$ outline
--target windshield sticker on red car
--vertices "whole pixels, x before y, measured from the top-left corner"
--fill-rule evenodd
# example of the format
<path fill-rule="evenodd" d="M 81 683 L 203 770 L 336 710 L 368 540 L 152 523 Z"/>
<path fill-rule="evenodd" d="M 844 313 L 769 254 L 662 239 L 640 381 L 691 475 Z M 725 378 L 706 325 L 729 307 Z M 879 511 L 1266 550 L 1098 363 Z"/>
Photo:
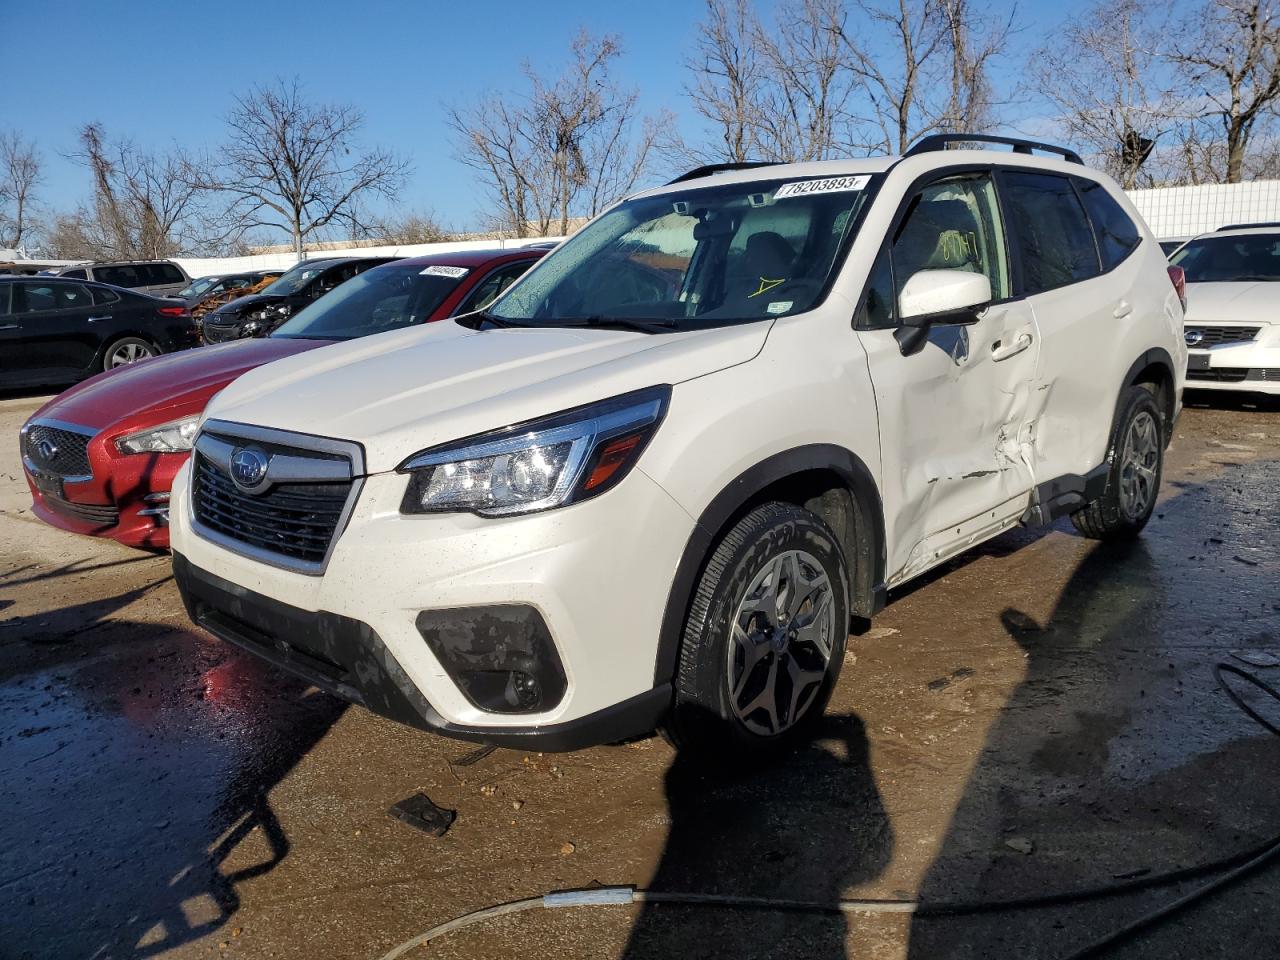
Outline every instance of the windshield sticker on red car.
<path fill-rule="evenodd" d="M 790 182 L 779 187 L 774 194 L 774 201 L 790 197 L 803 196 L 822 193 L 860 191 L 865 188 L 870 179 L 869 175 L 859 175 Z"/>
<path fill-rule="evenodd" d="M 431 276 L 440 276 L 458 279 L 464 277 L 470 272 L 469 268 L 456 266 L 438 265 L 431 265 L 421 271 L 420 275 Z"/>

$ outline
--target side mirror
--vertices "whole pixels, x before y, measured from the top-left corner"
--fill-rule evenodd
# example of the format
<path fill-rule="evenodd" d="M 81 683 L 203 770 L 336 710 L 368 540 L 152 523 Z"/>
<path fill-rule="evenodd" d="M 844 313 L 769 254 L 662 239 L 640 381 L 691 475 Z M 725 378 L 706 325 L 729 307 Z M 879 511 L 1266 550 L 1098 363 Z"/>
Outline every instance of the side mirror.
<path fill-rule="evenodd" d="M 894 334 L 904 357 L 919 352 L 927 338 L 929 328 L 935 324 L 969 324 L 977 321 L 978 315 L 992 300 L 990 280 L 983 274 L 957 270 L 927 269 L 913 274 L 905 284 L 899 298 L 899 327 Z"/>

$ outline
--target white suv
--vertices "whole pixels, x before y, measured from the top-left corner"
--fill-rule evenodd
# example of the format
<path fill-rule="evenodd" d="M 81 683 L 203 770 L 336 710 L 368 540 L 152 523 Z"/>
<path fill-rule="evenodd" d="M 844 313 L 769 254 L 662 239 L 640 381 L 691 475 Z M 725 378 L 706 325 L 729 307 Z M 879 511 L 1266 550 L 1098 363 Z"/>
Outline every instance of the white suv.
<path fill-rule="evenodd" d="M 878 612 L 888 591 L 1003 530 L 1071 514 L 1089 537 L 1133 536 L 1152 513 L 1186 367 L 1182 308 L 1158 244 L 1119 189 L 1068 151 L 1013 140 L 1014 153 L 945 147 L 980 137 L 929 137 L 901 158 L 704 168 L 613 206 L 552 253 L 483 313 L 310 352 L 249 372 L 211 402 L 189 465 L 175 482 L 171 523 L 176 577 L 194 621 L 335 693 L 393 719 L 461 738 L 538 749 L 571 749 L 663 728 L 679 745 L 749 755 L 803 736 L 819 717 L 842 665 L 848 627 Z"/>
<path fill-rule="evenodd" d="M 1171 258 L 1171 263 L 1185 271 L 1187 298 L 1185 338 L 1190 351 L 1187 378 L 1188 387 L 1280 395 L 1280 317 L 1271 298 L 1280 293 L 1280 224 L 1230 226 L 1188 241 Z"/>

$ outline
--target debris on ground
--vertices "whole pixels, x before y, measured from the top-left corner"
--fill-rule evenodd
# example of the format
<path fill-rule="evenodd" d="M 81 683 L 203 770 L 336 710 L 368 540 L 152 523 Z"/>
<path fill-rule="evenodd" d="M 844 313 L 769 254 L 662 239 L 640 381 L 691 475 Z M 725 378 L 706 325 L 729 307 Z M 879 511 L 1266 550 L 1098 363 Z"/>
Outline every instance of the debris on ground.
<path fill-rule="evenodd" d="M 393 805 L 388 811 L 389 815 L 414 828 L 435 837 L 440 837 L 447 831 L 456 818 L 456 811 L 442 808 L 436 805 L 424 793 L 418 793 Z"/>
<path fill-rule="evenodd" d="M 1013 837 L 1005 840 L 1005 846 L 1016 852 L 1026 855 L 1031 854 L 1034 849 L 1034 845 L 1033 841 L 1025 837 Z"/>

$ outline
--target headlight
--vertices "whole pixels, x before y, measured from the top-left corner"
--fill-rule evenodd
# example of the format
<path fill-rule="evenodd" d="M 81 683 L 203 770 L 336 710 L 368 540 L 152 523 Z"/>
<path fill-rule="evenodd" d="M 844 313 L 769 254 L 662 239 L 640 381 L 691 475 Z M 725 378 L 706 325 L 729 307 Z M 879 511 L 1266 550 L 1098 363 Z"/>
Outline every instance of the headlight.
<path fill-rule="evenodd" d="M 425 451 L 410 458 L 399 469 L 412 475 L 401 508 L 404 513 L 450 512 L 469 511 L 484 516 L 500 516 L 544 510 L 596 496 L 620 481 L 636 462 L 664 416 L 672 388 L 663 385 Z"/>
<path fill-rule="evenodd" d="M 190 450 L 198 429 L 199 415 L 192 415 L 151 429 L 127 435 L 116 440 L 117 449 L 126 454 L 163 453 L 185 452 Z"/>

